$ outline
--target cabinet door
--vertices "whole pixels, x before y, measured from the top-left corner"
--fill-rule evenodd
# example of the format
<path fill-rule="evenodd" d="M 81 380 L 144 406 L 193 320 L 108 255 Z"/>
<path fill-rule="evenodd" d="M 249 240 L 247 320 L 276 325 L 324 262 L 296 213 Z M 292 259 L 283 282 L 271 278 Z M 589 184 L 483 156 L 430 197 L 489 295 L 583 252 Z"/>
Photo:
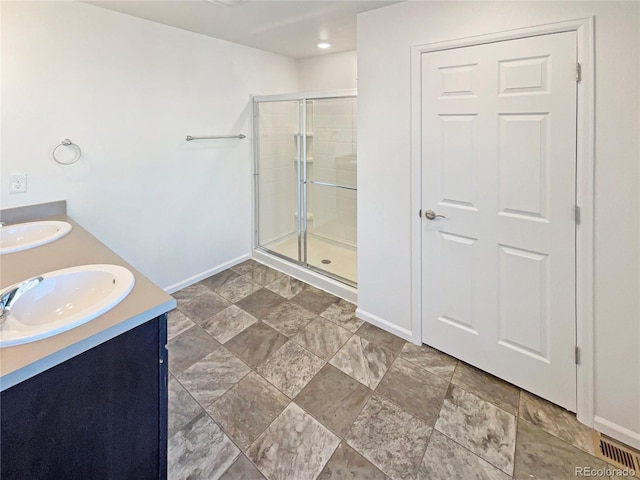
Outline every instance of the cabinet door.
<path fill-rule="evenodd" d="M 4 480 L 15 479 L 166 479 L 167 413 L 166 314 L 152 320 L 1 393 L 0 477 Z"/>

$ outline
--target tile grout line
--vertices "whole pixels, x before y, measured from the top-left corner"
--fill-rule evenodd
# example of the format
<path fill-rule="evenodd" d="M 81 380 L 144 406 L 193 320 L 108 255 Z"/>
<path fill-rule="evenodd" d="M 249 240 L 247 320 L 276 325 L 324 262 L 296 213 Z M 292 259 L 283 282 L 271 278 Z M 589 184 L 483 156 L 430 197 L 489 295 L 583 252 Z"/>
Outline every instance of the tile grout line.
<path fill-rule="evenodd" d="M 452 381 L 451 380 L 450 385 L 451 385 L 462 390 L 468 394 L 472 395 L 478 399 L 487 403 L 507 414 L 516 418 L 518 418 L 518 414 L 514 414 L 506 410 L 502 407 L 496 404 L 492 401 L 485 399 L 481 397 L 476 393 Z"/>
<path fill-rule="evenodd" d="M 532 427 L 541 431 L 553 437 L 563 443 L 581 452 L 605 463 L 609 463 L 605 460 L 597 456 L 590 452 L 585 450 L 574 444 L 543 428 L 542 426 L 535 424 L 528 420 L 522 417 L 518 417 L 518 421 L 522 421 L 525 422 Z"/>
<path fill-rule="evenodd" d="M 241 456 L 244 456 L 253 464 L 250 458 L 245 453 L 245 452 L 225 430 L 219 422 L 215 420 L 207 410 L 192 394 L 178 379 L 174 377 L 182 387 L 189 395 L 201 408 L 201 412 L 194 418 L 203 413 L 218 427 L 223 435 L 238 449 L 239 453 L 234 459 L 228 469 L 223 472 L 221 476 L 225 474 L 235 463 Z M 250 370 L 245 376 L 226 391 L 211 404 L 210 407 L 215 403 L 251 373 Z M 263 477 L 262 471 L 255 465 L 254 465 Z M 181 429 L 174 433 L 171 438 L 181 431 Z M 261 433 L 256 439 L 262 434 Z"/>
<path fill-rule="evenodd" d="M 433 437 L 433 435 L 436 430 L 434 425 L 431 430 L 428 441 L 427 440 L 426 446 L 423 453 L 422 454 L 420 462 L 413 476 L 417 478 L 417 476 L 421 468 L 423 463 L 431 441 Z"/>
<path fill-rule="evenodd" d="M 248 365 L 251 371 L 249 373 L 253 372 L 261 378 L 263 379 L 270 385 L 284 396 L 288 401 L 288 402 L 284 409 L 262 430 L 251 443 L 247 449 L 248 452 L 255 443 L 271 426 L 282 414 L 292 403 L 294 403 L 312 418 L 334 435 L 342 442 L 343 440 L 339 435 L 323 423 L 309 412 L 295 402 L 295 400 L 304 389 L 313 379 L 317 374 L 309 380 L 296 396 L 292 398 L 271 382 L 257 371 L 257 367 L 263 364 L 284 346 L 286 343 L 284 344 L 274 351 L 269 354 L 261 363 L 254 368 Z M 291 341 L 302 348 L 306 352 L 323 361 L 324 362 L 323 369 L 329 362 L 325 360 L 314 353 L 305 348 L 304 346 L 300 345 L 291 338 L 286 336 L 287 341 Z M 263 476 L 265 475 L 251 459 L 242 449 L 240 449 L 241 453 L 245 455 L 247 458 L 256 468 Z M 221 429 L 224 433 L 224 429 L 220 426 Z M 335 453 L 335 449 L 334 451 L 331 456 Z M 323 472 L 321 471 L 318 475 Z M 234 354 L 231 352 L 232 356 Z M 229 437 L 232 441 L 231 437 Z M 278 333 L 282 334 L 281 332 Z"/>
<path fill-rule="evenodd" d="M 295 339 L 296 336 L 303 331 L 314 321 L 318 318 L 323 318 L 318 316 L 307 324 L 304 328 L 299 331 L 293 336 L 287 338 L 300 346 L 304 349 L 317 356 L 328 364 L 342 347 L 350 340 L 355 333 L 351 333 L 351 332 L 341 327 L 344 330 L 352 334 L 349 337 L 345 342 L 341 344 L 334 354 L 333 353 L 330 359 L 326 360 L 308 349 L 297 341 Z"/>
<path fill-rule="evenodd" d="M 413 366 L 420 369 L 421 370 L 437 377 L 441 379 L 450 383 L 453 376 L 453 374 L 452 373 L 451 378 L 445 377 L 434 372 L 424 367 L 423 367 L 401 355 L 401 351 L 396 358 L 401 358 L 409 363 Z M 456 366 L 457 364 L 457 358 L 456 360 Z M 394 361 L 395 363 L 395 358 Z"/>
<path fill-rule="evenodd" d="M 442 408 L 444 407 L 444 403 L 446 399 L 446 395 L 445 393 L 436 421 L 433 426 L 433 430 L 430 437 L 429 444 L 434 431 L 436 431 L 483 462 L 504 473 L 513 479 L 513 473 L 510 475 L 503 470 L 487 460 L 484 459 L 474 452 L 446 434 L 447 433 L 442 432 L 436 428 L 436 424 L 442 413 Z M 484 400 L 476 395 L 459 386 L 453 382 L 454 375 L 460 364 L 458 359 L 453 373 L 447 387 L 447 393 L 451 385 L 452 385 L 463 390 L 468 393 L 473 395 L 480 400 L 488 403 L 497 408 L 499 408 L 491 402 Z M 518 417 L 515 416 L 516 423 L 515 428 L 516 429 L 514 437 L 514 457 L 513 462 L 514 470 L 515 472 L 515 452 L 517 448 L 517 425 Z M 514 415 L 502 410 L 506 413 L 513 416 Z M 426 456 L 426 449 L 425 454 Z"/>
<path fill-rule="evenodd" d="M 290 401 L 285 407 L 262 431 L 251 443 L 247 449 L 247 453 L 254 445 L 271 426 L 273 424 L 281 417 L 286 410 L 293 402 L 287 395 L 282 392 L 281 393 Z M 248 454 L 245 454 L 246 457 L 256 469 L 264 478 L 268 479 L 268 477 L 251 458 Z M 265 379 L 270 385 L 272 384 Z M 274 386 L 274 388 L 278 388 Z"/>
<path fill-rule="evenodd" d="M 432 435 L 435 430 L 435 426 L 430 426 L 427 422 L 408 411 L 397 403 L 383 394 L 373 389 L 371 394 L 359 411 L 351 425 L 343 440 L 346 444 L 368 461 L 375 467 L 391 479 L 393 477 L 376 466 L 371 459 L 367 458 L 364 454 L 348 443 L 346 439 L 353 427 L 356 421 L 364 409 L 368 404 L 374 395 L 381 397 L 398 408 L 403 412 L 429 427 L 431 430 L 425 449 L 421 456 L 420 465 L 421 464 L 429 444 Z M 416 470 L 412 475 L 412 479 L 416 475 L 420 467 L 419 464 Z"/>
<path fill-rule="evenodd" d="M 320 470 L 317 475 L 314 476 L 312 480 L 317 480 L 317 478 L 321 475 L 324 470 L 326 466 L 337 451 L 342 441 L 339 436 L 335 436 L 340 440 L 333 451 L 331 453 L 328 460 L 326 461 Z M 315 419 L 315 417 L 311 416 L 311 417 Z M 317 418 L 316 421 L 318 421 Z"/>
<path fill-rule="evenodd" d="M 595 450 L 593 453 L 567 440 L 562 438 L 555 433 L 545 429 L 542 425 L 536 424 L 519 415 L 517 416 L 529 424 L 541 430 L 559 440 L 599 460 L 603 459 L 599 457 L 595 454 Z M 596 432 L 601 433 L 593 428 L 585 425 L 580 422 L 580 424 L 589 429 Z M 524 391 L 531 395 L 536 395 L 526 391 Z M 559 408 L 562 408 L 550 402 L 553 405 Z M 540 397 L 543 401 L 548 402 L 548 401 Z M 523 390 L 520 388 L 521 396 Z"/>
<path fill-rule="evenodd" d="M 497 466 L 485 459 L 481 457 L 467 447 L 461 444 L 457 441 L 445 433 L 435 428 L 435 425 L 432 431 L 437 432 L 445 437 L 449 440 L 475 457 L 484 463 L 488 464 L 493 468 L 505 474 L 510 478 L 514 478 L 515 472 L 515 448 L 514 451 L 514 471 L 511 475 L 506 472 Z M 517 425 L 516 427 L 516 437 L 517 439 Z M 517 446 L 517 442 L 515 442 L 516 448 Z"/>
<path fill-rule="evenodd" d="M 345 434 L 342 438 L 338 433 L 334 432 L 333 429 L 317 418 L 310 412 L 304 408 L 304 406 L 298 404 L 295 400 L 300 394 L 304 389 L 295 397 L 292 401 L 293 402 L 307 413 L 313 418 L 343 441 L 346 443 L 346 437 L 350 432 L 353 425 L 355 421 L 371 398 L 375 392 L 371 389 L 365 385 L 360 382 L 357 382 L 369 390 L 370 390 L 367 400 L 363 404 L 358 411 L 358 413 L 354 416 L 354 420 L 350 423 L 349 428 Z M 328 365 L 344 374 L 344 373 L 332 365 L 327 362 L 323 368 Z M 307 385 L 313 381 L 312 379 Z M 357 381 L 351 377 L 352 380 Z"/>
<path fill-rule="evenodd" d="M 514 444 L 513 466 L 513 470 L 511 476 L 511 478 L 515 478 L 516 470 L 516 462 L 518 454 L 518 436 L 520 418 L 518 414 L 516 417 L 515 429 Z"/>
<path fill-rule="evenodd" d="M 434 424 L 433 429 L 437 431 L 459 446 L 463 448 L 472 454 L 476 457 L 502 472 L 506 475 L 513 477 L 513 473 L 509 474 L 501 468 L 489 461 L 483 458 L 460 443 L 455 439 L 451 437 L 444 432 L 438 430 Z M 497 408 L 501 410 L 505 413 L 515 418 L 514 447 L 514 451 L 513 466 L 515 471 L 515 454 L 517 447 L 517 429 L 518 417 L 512 414 L 501 409 L 492 403 L 487 401 L 468 391 L 463 389 L 466 393 L 472 395 L 482 402 L 488 403 Z M 444 405 L 444 399 L 442 404 L 438 418 L 439 419 L 442 412 L 442 408 Z M 457 384 L 450 383 L 450 385 L 453 385 L 460 389 Z"/>
<path fill-rule="evenodd" d="M 240 455 L 244 455 L 249 461 L 264 478 L 268 478 L 266 476 L 251 459 L 246 452 L 248 452 L 254 444 L 282 414 L 293 402 L 288 396 L 256 371 L 251 366 L 247 365 L 251 370 L 240 380 L 234 386 L 238 385 L 243 380 L 251 373 L 254 373 L 266 382 L 285 397 L 288 401 L 287 405 L 282 410 L 256 437 L 250 444 L 245 452 L 233 439 L 225 430 L 209 413 L 204 407 L 203 409 L 208 416 L 218 425 L 221 430 L 236 446 L 240 451 Z M 216 403 L 224 394 L 217 398 L 213 403 Z M 238 358 L 231 352 L 230 352 L 234 357 Z M 225 394 L 232 388 L 232 386 Z"/>

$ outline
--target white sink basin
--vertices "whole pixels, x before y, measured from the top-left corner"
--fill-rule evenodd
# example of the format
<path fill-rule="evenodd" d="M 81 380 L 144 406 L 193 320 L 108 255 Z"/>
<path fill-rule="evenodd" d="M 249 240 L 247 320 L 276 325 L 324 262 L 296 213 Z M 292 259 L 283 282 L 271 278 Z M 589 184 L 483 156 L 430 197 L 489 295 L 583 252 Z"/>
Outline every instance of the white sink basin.
<path fill-rule="evenodd" d="M 60 221 L 37 221 L 33 222 L 3 226 L 0 230 L 0 255 L 11 253 L 33 248 L 52 242 L 66 235 L 73 229 L 69 223 Z"/>
<path fill-rule="evenodd" d="M 118 265 L 86 265 L 64 269 L 42 274 L 43 280 L 15 299 L 0 326 L 0 347 L 22 344 L 38 340 L 64 332 L 87 322 L 110 310 L 124 299 L 131 291 L 135 282 L 133 274 L 125 268 Z"/>

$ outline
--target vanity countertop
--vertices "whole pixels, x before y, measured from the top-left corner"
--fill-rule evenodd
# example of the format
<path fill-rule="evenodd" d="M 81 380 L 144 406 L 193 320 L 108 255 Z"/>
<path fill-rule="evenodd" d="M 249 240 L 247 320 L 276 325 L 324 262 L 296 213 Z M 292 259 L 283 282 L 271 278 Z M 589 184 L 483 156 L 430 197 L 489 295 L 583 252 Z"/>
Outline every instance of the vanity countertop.
<path fill-rule="evenodd" d="M 176 304 L 174 299 L 127 263 L 67 215 L 55 215 L 41 219 L 65 221 L 71 224 L 73 228 L 70 233 L 58 240 L 40 247 L 0 256 L 0 289 L 39 274 L 74 266 L 93 264 L 113 264 L 127 267 L 135 275 L 135 286 L 129 295 L 113 309 L 86 323 L 67 331 L 35 342 L 0 348 L 0 392 L 140 325 L 174 308 Z"/>

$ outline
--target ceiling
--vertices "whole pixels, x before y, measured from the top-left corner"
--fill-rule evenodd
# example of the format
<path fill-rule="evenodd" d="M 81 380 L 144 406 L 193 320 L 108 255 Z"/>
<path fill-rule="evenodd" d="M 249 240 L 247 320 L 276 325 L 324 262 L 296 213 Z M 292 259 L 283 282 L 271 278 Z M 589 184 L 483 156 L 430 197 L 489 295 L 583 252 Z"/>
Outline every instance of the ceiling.
<path fill-rule="evenodd" d="M 252 0 L 93 0 L 86 3 L 194 32 L 295 58 L 303 58 L 356 49 L 356 17 L 358 13 L 397 3 L 397 1 L 377 1 L 371 0 L 349 1 L 324 1 L 302 0 L 290 1 Z M 322 51 L 316 46 L 321 39 L 331 43 L 331 47 Z"/>

